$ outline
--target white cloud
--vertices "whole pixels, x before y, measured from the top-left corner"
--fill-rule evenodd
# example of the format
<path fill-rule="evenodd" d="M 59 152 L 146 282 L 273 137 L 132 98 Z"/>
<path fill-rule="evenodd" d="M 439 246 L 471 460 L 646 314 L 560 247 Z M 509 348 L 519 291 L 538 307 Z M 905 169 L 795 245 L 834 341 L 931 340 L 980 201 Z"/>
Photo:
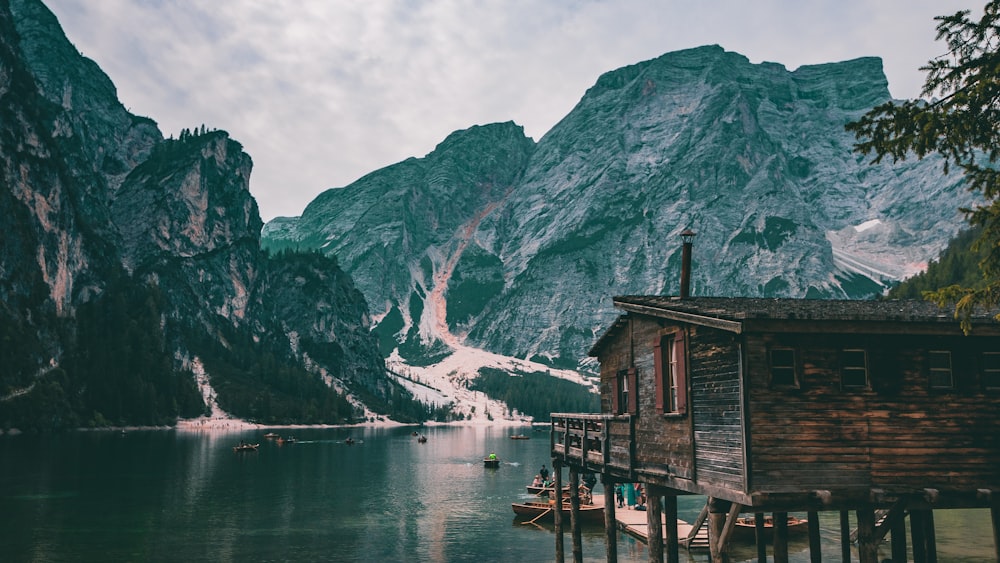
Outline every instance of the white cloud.
<path fill-rule="evenodd" d="M 668 0 L 510 0 L 378 1 L 374 2 L 249 0 L 221 3 L 214 0 L 47 0 L 72 42 L 111 76 L 126 108 L 156 120 L 166 135 L 201 125 L 228 130 L 255 161 L 251 187 L 265 221 L 279 215 L 297 215 L 323 189 L 342 186 L 373 170 L 413 156 L 424 156 L 451 132 L 478 124 L 514 120 L 536 140 L 568 113 L 601 73 L 681 49 L 716 43 L 755 62 L 772 61 L 789 67 L 846 60 L 862 56 L 882 56 L 893 96 L 916 97 L 924 78 L 917 68 L 945 50 L 935 39 L 934 18 L 969 6 L 955 0 L 722 1 Z"/>

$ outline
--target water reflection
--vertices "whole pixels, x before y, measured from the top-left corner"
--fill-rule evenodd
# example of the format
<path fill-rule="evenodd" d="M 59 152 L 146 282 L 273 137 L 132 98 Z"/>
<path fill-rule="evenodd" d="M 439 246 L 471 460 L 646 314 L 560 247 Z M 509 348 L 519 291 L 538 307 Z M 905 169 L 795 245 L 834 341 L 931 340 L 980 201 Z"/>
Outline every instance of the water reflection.
<path fill-rule="evenodd" d="M 428 442 L 420 444 L 409 428 L 349 429 L 294 429 L 299 442 L 282 444 L 263 438 L 263 431 L 148 431 L 127 433 L 83 432 L 52 436 L 0 436 L 0 540 L 4 561 L 115 560 L 169 561 L 184 560 L 239 561 L 303 560 L 314 561 L 552 561 L 555 539 L 551 525 L 524 525 L 515 519 L 509 503 L 533 498 L 524 490 L 542 464 L 548 462 L 548 433 L 531 433 L 532 440 L 509 440 L 510 429 L 479 427 L 433 427 L 421 429 Z M 935 513 L 941 561 L 979 561 L 992 558 L 992 535 L 988 511 L 940 511 Z M 839 560 L 839 521 L 836 512 L 820 516 L 825 560 Z M 583 551 L 586 561 L 605 561 L 604 531 L 598 526 L 583 531 Z M 619 534 L 618 553 L 622 563 L 647 561 L 648 547 L 631 537 Z M 705 500 L 696 496 L 679 498 L 679 518 L 693 522 Z M 809 561 L 806 541 L 797 539 L 790 546 L 791 561 Z M 732 561 L 755 561 L 755 548 L 737 545 Z M 235 453 L 231 447 L 241 440 L 261 443 L 258 452 Z M 503 462 L 495 471 L 483 467 L 482 458 L 494 450 Z M 707 561 L 707 554 L 681 551 L 681 561 Z M 348 436 L 358 440 L 354 446 L 344 443 Z M 572 548 L 569 534 L 564 539 L 567 551 Z"/>

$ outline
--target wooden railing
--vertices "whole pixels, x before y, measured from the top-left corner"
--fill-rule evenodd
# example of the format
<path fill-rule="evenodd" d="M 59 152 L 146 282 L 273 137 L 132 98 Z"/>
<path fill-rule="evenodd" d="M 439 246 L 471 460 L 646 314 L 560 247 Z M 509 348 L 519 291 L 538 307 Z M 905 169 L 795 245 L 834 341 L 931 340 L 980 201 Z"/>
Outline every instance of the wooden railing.
<path fill-rule="evenodd" d="M 634 442 L 635 435 L 632 417 L 627 415 L 552 413 L 551 418 L 551 450 L 553 457 L 558 457 L 569 463 L 573 463 L 583 468 L 603 472 L 610 470 L 629 474 L 635 469 Z"/>

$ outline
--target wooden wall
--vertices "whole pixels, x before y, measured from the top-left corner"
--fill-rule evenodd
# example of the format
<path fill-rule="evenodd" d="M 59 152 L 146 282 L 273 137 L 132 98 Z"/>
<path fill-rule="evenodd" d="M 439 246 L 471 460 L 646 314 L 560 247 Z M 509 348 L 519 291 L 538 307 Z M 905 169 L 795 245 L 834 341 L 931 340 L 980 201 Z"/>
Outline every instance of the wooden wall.
<path fill-rule="evenodd" d="M 742 428 L 741 388 L 739 378 L 739 347 L 731 334 L 702 327 L 694 327 L 689 334 L 689 409 L 686 415 L 666 415 L 656 410 L 653 345 L 661 336 L 677 330 L 680 326 L 661 319 L 631 315 L 629 328 L 618 332 L 606 342 L 600 354 L 602 381 L 602 412 L 611 412 L 611 397 L 617 372 L 634 366 L 638 371 L 638 411 L 635 426 L 635 454 L 637 467 L 646 471 L 665 473 L 718 487 L 743 491 L 745 480 Z"/>
<path fill-rule="evenodd" d="M 997 337 L 871 335 L 855 334 L 814 335 L 792 334 L 764 335 L 746 335 L 745 345 L 748 393 L 748 424 L 751 491 L 794 492 L 813 489 L 872 488 L 911 493 L 926 488 L 961 491 L 1000 487 L 1000 392 L 984 390 L 979 377 L 977 359 L 983 350 L 1000 350 Z M 841 389 L 838 356 L 844 347 L 868 350 L 870 389 Z M 767 352 L 772 346 L 796 349 L 799 388 L 771 388 Z M 928 350 L 952 349 L 956 387 L 948 390 L 931 389 L 928 382 Z"/>
<path fill-rule="evenodd" d="M 691 327 L 689 339 L 689 373 L 691 392 L 689 403 L 694 429 L 696 475 L 698 484 L 743 491 L 745 486 L 745 473 L 743 419 L 740 374 L 740 348 L 733 334 L 704 327 Z"/>

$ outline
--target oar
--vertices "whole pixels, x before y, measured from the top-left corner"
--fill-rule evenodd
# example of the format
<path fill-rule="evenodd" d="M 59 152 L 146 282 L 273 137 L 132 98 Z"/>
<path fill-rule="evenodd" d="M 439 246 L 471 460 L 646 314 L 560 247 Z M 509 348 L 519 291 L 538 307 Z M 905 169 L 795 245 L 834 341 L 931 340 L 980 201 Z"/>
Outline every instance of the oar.
<path fill-rule="evenodd" d="M 522 524 L 534 524 L 536 520 L 537 520 L 544 516 L 552 510 L 553 509 L 549 508 L 544 511 L 535 517 L 531 520 L 527 522 L 522 522 Z"/>

